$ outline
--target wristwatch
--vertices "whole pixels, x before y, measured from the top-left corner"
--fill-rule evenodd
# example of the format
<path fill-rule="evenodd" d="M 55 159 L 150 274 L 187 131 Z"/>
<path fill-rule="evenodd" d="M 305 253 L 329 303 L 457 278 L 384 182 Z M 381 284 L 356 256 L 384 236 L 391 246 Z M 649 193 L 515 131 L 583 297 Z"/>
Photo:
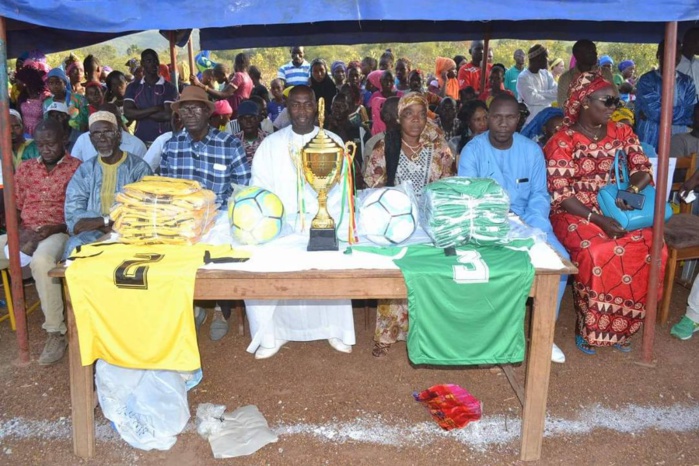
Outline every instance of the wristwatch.
<path fill-rule="evenodd" d="M 103 218 L 104 226 L 107 227 L 109 226 L 110 218 L 108 215 L 104 215 Z"/>
<path fill-rule="evenodd" d="M 628 188 L 628 189 L 632 191 L 636 194 L 638 194 L 640 190 L 639 189 L 637 186 L 633 185 L 629 185 Z"/>

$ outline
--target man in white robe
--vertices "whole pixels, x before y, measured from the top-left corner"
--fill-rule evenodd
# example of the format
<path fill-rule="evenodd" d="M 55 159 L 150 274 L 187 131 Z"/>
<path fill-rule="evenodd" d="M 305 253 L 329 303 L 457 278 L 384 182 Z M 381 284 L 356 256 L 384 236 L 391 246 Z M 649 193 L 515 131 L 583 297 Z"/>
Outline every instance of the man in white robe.
<path fill-rule="evenodd" d="M 540 44 L 536 44 L 528 51 L 529 66 L 519 74 L 516 86 L 518 95 L 520 101 L 525 103 L 530 113 L 525 123 L 529 123 L 541 110 L 550 106 L 557 98 L 558 90 L 558 86 L 551 73 L 547 70 L 548 64 L 548 50 Z"/>
<path fill-rule="evenodd" d="M 287 341 L 307 341 L 327 339 L 331 346 L 339 351 L 349 353 L 355 343 L 355 336 L 351 300 L 246 300 L 246 308 L 252 339 L 247 351 L 254 352 L 257 360 L 273 356 Z M 297 193 L 297 172 L 295 158 L 300 156 L 301 150 L 319 131 L 314 124 L 317 106 L 313 91 L 308 86 L 296 86 L 290 92 L 286 103 L 292 125 L 270 135 L 260 144 L 253 159 L 251 185 L 264 188 L 276 194 L 284 204 L 287 220 L 293 225 L 297 215 L 305 214 L 307 230 L 310 225 L 310 221 L 317 211 L 317 194 L 307 182 L 303 194 Z M 339 218 L 339 188 L 337 184 L 330 192 L 328 202 L 330 213 L 337 222 Z M 299 213 L 299 198 L 304 199 L 305 212 Z M 344 144 L 335 134 L 325 132 L 340 145 Z"/>

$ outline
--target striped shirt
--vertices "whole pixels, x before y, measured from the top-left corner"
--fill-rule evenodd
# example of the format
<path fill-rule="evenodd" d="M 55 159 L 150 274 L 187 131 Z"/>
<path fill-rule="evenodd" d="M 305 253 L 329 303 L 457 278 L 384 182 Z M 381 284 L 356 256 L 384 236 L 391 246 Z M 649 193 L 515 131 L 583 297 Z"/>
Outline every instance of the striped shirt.
<path fill-rule="evenodd" d="M 233 190 L 231 184 L 248 185 L 250 178 L 250 166 L 247 162 L 244 149 L 240 141 L 229 134 L 210 127 L 208 134 L 200 141 L 193 141 L 188 132 L 184 131 L 175 135 L 165 144 L 160 164 L 160 172 L 162 176 L 194 180 L 199 182 L 203 187 L 214 192 L 221 207 L 225 208 L 228 200 Z"/>
<path fill-rule="evenodd" d="M 286 63 L 279 68 L 277 77 L 284 80 L 286 86 L 307 85 L 310 77 L 310 64 L 305 59 L 299 67 L 297 67 L 291 62 Z"/>

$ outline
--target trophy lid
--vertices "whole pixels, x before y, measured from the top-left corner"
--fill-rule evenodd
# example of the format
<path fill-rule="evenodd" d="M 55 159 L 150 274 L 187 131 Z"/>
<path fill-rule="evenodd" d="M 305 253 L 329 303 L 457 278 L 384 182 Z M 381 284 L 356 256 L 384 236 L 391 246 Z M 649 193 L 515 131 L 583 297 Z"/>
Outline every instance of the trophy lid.
<path fill-rule="evenodd" d="M 344 152 L 344 148 L 336 143 L 336 142 L 325 133 L 323 126 L 324 126 L 325 112 L 325 105 L 324 98 L 320 97 L 318 104 L 318 109 L 319 131 L 315 137 L 304 146 L 303 151 L 311 153 L 339 153 Z"/>

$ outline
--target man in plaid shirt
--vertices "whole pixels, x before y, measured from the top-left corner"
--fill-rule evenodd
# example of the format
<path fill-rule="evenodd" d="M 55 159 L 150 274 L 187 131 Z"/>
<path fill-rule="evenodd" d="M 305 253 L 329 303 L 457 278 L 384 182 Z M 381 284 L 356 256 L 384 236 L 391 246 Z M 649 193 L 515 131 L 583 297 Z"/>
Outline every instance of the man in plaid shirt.
<path fill-rule="evenodd" d="M 182 93 L 180 99 L 171 106 L 179 114 L 186 130 L 176 135 L 165 144 L 160 165 L 160 175 L 169 177 L 196 180 L 205 188 L 214 191 L 222 209 L 226 207 L 227 202 L 233 191 L 231 184 L 248 185 L 250 178 L 250 166 L 246 159 L 244 148 L 238 139 L 209 125 L 209 118 L 216 107 L 208 99 L 204 90 L 195 86 L 188 86 Z"/>

